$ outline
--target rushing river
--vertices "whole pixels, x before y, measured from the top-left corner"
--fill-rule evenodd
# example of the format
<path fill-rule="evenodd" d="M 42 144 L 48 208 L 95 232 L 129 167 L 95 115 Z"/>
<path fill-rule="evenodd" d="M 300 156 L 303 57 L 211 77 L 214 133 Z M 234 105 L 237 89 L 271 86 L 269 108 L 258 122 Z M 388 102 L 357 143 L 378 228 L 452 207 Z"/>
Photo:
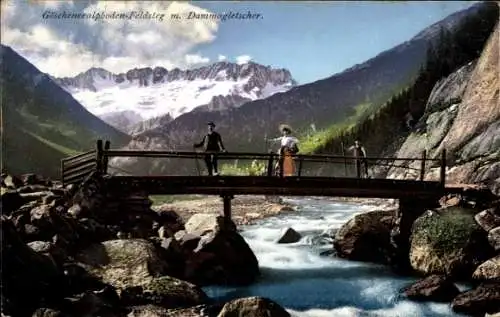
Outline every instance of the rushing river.
<path fill-rule="evenodd" d="M 349 261 L 318 255 L 323 251 L 332 249 L 331 233 L 356 214 L 372 210 L 374 207 L 313 199 L 288 200 L 297 207 L 299 212 L 266 219 L 256 224 L 242 228 L 242 234 L 258 258 L 262 274 L 260 281 L 248 287 L 212 287 L 204 289 L 210 297 L 222 300 L 250 296 L 261 296 L 270 298 L 284 307 L 294 316 L 300 317 L 373 316 L 395 317 L 460 316 L 452 313 L 448 304 L 430 303 L 418 303 L 407 301 L 399 296 L 399 290 L 417 279 L 397 276 L 391 273 L 389 269 L 383 266 Z M 299 242 L 291 244 L 277 244 L 276 241 L 289 226 L 300 233 L 303 237 Z"/>

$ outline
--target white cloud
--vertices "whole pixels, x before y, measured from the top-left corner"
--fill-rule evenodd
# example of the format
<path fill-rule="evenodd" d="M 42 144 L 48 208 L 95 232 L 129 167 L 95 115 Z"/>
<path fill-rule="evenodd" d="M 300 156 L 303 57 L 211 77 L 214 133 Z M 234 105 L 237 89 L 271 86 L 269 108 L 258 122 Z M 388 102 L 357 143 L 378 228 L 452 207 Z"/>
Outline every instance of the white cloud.
<path fill-rule="evenodd" d="M 210 58 L 201 56 L 202 55 L 196 54 L 189 54 L 185 55 L 185 60 L 188 65 L 194 65 L 201 64 L 205 64 L 210 62 Z"/>
<path fill-rule="evenodd" d="M 34 1 L 34 3 L 41 5 L 48 9 L 57 9 L 67 4 L 73 5 L 73 1 L 69 0 L 65 1 L 66 0 L 42 0 L 38 1 Z"/>
<path fill-rule="evenodd" d="M 241 55 L 234 58 L 236 59 L 236 63 L 240 65 L 243 64 L 245 64 L 251 61 L 252 59 L 252 57 L 248 55 Z"/>
<path fill-rule="evenodd" d="M 33 4 L 14 1 L 2 1 L 2 44 L 8 45 L 25 57 L 42 71 L 57 76 L 73 76 L 92 67 L 103 67 L 113 72 L 122 72 L 134 67 L 157 66 L 185 68 L 192 65 L 208 63 L 211 59 L 192 52 L 198 45 L 210 43 L 215 40 L 218 27 L 218 21 L 204 20 L 170 19 L 171 14 L 184 14 L 188 12 L 209 13 L 208 11 L 186 2 L 142 1 L 100 1 L 93 4 L 68 1 L 45 1 Z M 94 18 L 86 19 L 53 18 L 43 19 L 42 14 L 49 11 L 58 14 L 63 13 L 94 14 Z M 128 18 L 135 12 L 131 19 L 96 18 L 96 14 L 104 13 L 108 15 L 122 13 Z"/>
<path fill-rule="evenodd" d="M 228 58 L 226 56 L 222 55 L 218 55 L 218 61 L 224 61 Z"/>

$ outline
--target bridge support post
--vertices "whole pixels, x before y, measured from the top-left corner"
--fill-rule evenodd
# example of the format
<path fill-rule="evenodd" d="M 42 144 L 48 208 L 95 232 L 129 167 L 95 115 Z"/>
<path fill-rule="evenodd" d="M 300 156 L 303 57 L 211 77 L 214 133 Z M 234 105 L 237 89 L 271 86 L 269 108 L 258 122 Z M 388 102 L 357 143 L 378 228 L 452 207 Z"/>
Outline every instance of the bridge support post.
<path fill-rule="evenodd" d="M 402 271 L 406 271 L 411 270 L 411 266 L 409 262 L 410 238 L 413 224 L 417 218 L 421 216 L 426 210 L 437 207 L 438 203 L 438 199 L 415 197 L 409 198 L 399 198 L 399 206 L 393 222 L 393 227 L 391 231 L 391 243 L 394 248 L 395 252 L 393 261 L 396 267 Z"/>
<path fill-rule="evenodd" d="M 423 181 L 425 177 L 426 159 L 426 151 L 425 149 L 422 153 L 421 165 L 420 176 L 420 180 Z"/>
<path fill-rule="evenodd" d="M 447 159 L 446 149 L 443 149 L 441 155 L 440 175 L 440 182 L 442 187 L 444 188 L 446 184 L 446 169 Z"/>
<path fill-rule="evenodd" d="M 231 200 L 235 197 L 231 195 L 222 195 L 223 203 L 223 213 L 225 222 L 228 223 L 230 222 L 232 217 L 231 212 Z"/>

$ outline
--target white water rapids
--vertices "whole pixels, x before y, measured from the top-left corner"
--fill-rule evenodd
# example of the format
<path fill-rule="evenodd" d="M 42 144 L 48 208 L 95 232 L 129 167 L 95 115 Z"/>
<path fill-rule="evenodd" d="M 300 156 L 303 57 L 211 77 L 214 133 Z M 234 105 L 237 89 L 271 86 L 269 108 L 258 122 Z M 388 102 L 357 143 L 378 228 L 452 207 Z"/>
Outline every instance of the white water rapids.
<path fill-rule="evenodd" d="M 398 276 L 392 273 L 389 268 L 379 265 L 349 261 L 327 256 L 319 256 L 320 252 L 332 249 L 331 233 L 356 214 L 375 209 L 377 207 L 349 203 L 328 201 L 316 199 L 286 200 L 297 206 L 298 212 L 265 219 L 256 224 L 243 227 L 241 233 L 258 258 L 262 275 L 259 282 L 247 287 L 209 287 L 205 289 L 208 295 L 216 299 L 225 300 L 249 296 L 257 296 L 268 297 L 287 309 L 295 317 L 359 317 L 363 316 L 408 317 L 461 316 L 452 312 L 448 304 L 434 303 L 419 303 L 406 300 L 399 295 L 399 289 L 418 280 L 415 278 Z M 289 226 L 302 235 L 302 239 L 298 243 L 288 244 L 275 243 Z"/>

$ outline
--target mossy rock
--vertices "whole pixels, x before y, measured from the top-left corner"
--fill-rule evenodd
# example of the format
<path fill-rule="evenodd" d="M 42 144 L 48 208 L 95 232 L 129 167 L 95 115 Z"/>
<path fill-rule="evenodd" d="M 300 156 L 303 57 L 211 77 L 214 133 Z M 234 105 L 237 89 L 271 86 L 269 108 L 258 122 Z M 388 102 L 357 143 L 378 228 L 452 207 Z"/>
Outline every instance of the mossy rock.
<path fill-rule="evenodd" d="M 424 274 L 443 274 L 462 277 L 469 278 L 475 268 L 483 261 L 487 259 L 491 254 L 491 248 L 488 244 L 486 234 L 478 224 L 474 221 L 474 210 L 460 207 L 450 207 L 436 211 L 430 211 L 417 219 L 414 224 L 412 230 L 410 253 L 410 262 L 413 268 L 417 271 Z"/>
<path fill-rule="evenodd" d="M 143 286 L 149 283 L 154 277 L 161 276 L 166 271 L 167 265 L 160 256 L 158 251 L 151 242 L 141 239 L 125 239 L 121 240 L 111 240 L 92 245 L 78 254 L 77 258 L 79 262 L 86 266 L 89 272 L 96 277 L 101 279 L 119 289 L 136 286 Z"/>
<path fill-rule="evenodd" d="M 153 279 L 139 289 L 135 287 L 124 290 L 121 295 L 123 301 L 133 305 L 156 305 L 165 308 L 181 308 L 194 306 L 204 304 L 209 300 L 208 296 L 204 293 L 202 289 L 195 285 L 169 276 L 164 276 Z"/>

